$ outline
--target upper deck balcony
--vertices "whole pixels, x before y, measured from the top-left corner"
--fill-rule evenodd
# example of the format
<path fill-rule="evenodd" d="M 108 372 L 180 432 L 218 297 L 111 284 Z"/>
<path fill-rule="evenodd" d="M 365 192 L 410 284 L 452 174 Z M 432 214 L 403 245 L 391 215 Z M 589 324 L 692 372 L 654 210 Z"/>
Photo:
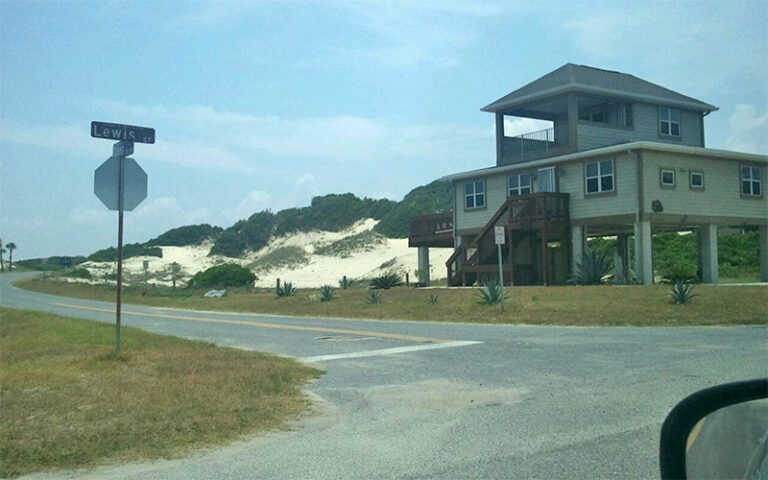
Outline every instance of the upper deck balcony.
<path fill-rule="evenodd" d="M 567 130 L 564 139 L 562 135 L 556 135 L 555 128 L 549 128 L 511 137 L 501 137 L 500 154 L 500 164 L 515 163 L 568 153 L 569 151 L 568 147 Z"/>

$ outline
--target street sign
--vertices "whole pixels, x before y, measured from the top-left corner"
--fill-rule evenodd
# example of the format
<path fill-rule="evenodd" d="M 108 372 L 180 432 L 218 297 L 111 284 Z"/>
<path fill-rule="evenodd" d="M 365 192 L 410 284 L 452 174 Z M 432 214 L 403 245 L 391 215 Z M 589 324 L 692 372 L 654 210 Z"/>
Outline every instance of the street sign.
<path fill-rule="evenodd" d="M 111 210 L 120 210 L 119 191 L 120 164 L 121 156 L 112 156 L 94 171 L 94 194 Z M 147 196 L 147 175 L 133 158 L 124 158 L 123 177 L 123 210 L 130 211 L 140 204 Z"/>
<path fill-rule="evenodd" d="M 495 243 L 498 245 L 504 245 L 505 243 L 505 230 L 504 226 L 496 226 L 494 227 L 495 239 Z"/>
<path fill-rule="evenodd" d="M 111 123 L 91 121 L 91 136 L 95 138 L 100 138 L 114 140 L 127 140 L 140 143 L 155 144 L 155 130 L 151 128 Z"/>
<path fill-rule="evenodd" d="M 143 268 L 145 271 L 148 270 L 149 266 L 149 261 L 145 260 L 143 262 Z"/>
<path fill-rule="evenodd" d="M 127 157 L 134 153 L 134 142 L 130 140 L 123 140 L 113 145 L 113 156 L 122 156 Z"/>

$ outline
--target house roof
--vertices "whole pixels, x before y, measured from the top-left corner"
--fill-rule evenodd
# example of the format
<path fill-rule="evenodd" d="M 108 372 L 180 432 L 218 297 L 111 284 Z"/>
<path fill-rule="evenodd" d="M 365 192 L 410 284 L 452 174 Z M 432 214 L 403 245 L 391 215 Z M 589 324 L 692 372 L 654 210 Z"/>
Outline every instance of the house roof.
<path fill-rule="evenodd" d="M 450 182 L 528 169 L 552 166 L 562 163 L 581 160 L 594 157 L 613 155 L 624 152 L 640 150 L 646 150 L 678 154 L 684 154 L 735 161 L 744 161 L 768 164 L 768 156 L 764 155 L 707 148 L 643 141 L 625 143 L 552 157 L 513 164 L 490 167 L 448 175 L 440 178 L 439 181 Z"/>
<path fill-rule="evenodd" d="M 668 105 L 705 112 L 710 112 L 719 109 L 714 106 L 628 74 L 582 65 L 568 63 L 559 68 L 480 109 L 489 112 L 499 112 L 546 97 L 572 91 L 602 95 L 608 95 L 652 103 Z"/>

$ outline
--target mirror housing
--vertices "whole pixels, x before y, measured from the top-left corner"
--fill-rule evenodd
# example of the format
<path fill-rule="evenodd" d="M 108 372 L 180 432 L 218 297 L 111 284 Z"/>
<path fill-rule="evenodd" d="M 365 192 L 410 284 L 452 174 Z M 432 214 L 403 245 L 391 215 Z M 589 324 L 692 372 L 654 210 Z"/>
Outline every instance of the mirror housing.
<path fill-rule="evenodd" d="M 660 440 L 660 470 L 662 479 L 687 479 L 686 464 L 687 446 L 689 435 L 699 421 L 714 411 L 740 403 L 768 398 L 768 378 L 763 378 L 720 385 L 699 391 L 685 398 L 672 409 L 662 425 Z"/>

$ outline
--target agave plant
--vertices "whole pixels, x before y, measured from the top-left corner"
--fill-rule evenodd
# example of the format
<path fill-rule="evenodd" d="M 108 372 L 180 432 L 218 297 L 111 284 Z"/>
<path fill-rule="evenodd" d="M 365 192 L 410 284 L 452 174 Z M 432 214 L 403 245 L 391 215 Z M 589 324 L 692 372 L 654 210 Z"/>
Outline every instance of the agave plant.
<path fill-rule="evenodd" d="M 340 288 L 345 290 L 351 288 L 353 288 L 355 280 L 353 279 L 347 278 L 346 276 L 342 277 L 338 282 Z"/>
<path fill-rule="evenodd" d="M 693 297 L 698 296 L 698 294 L 693 293 L 693 286 L 689 283 L 682 281 L 677 281 L 671 286 L 670 291 L 670 301 L 675 304 L 686 304 L 690 302 Z"/>
<path fill-rule="evenodd" d="M 320 290 L 320 301 L 323 302 L 332 301 L 335 297 L 335 288 L 330 285 L 321 285 Z"/>
<path fill-rule="evenodd" d="M 434 294 L 431 294 L 427 296 L 427 302 L 430 304 L 434 305 L 438 303 L 438 296 Z"/>
<path fill-rule="evenodd" d="M 281 285 L 276 287 L 276 293 L 278 297 L 294 296 L 296 292 L 296 289 L 291 282 L 286 281 Z"/>
<path fill-rule="evenodd" d="M 366 302 L 369 304 L 377 304 L 381 303 L 382 297 L 381 293 L 379 290 L 375 290 L 371 289 L 373 290 L 369 290 L 369 294 L 367 298 L 366 297 Z"/>
<path fill-rule="evenodd" d="M 588 250 L 582 255 L 581 262 L 577 261 L 574 272 L 568 282 L 569 283 L 580 285 L 599 285 L 604 283 L 606 276 L 611 268 L 608 258 L 594 250 Z"/>
<path fill-rule="evenodd" d="M 370 287 L 376 289 L 388 289 L 399 286 L 403 285 L 403 281 L 399 275 L 395 273 L 387 273 L 371 280 Z"/>
<path fill-rule="evenodd" d="M 502 292 L 502 288 L 495 280 L 490 280 L 485 282 L 484 286 L 478 290 L 477 294 L 480 299 L 480 303 L 491 305 L 499 302 L 501 298 Z"/>

